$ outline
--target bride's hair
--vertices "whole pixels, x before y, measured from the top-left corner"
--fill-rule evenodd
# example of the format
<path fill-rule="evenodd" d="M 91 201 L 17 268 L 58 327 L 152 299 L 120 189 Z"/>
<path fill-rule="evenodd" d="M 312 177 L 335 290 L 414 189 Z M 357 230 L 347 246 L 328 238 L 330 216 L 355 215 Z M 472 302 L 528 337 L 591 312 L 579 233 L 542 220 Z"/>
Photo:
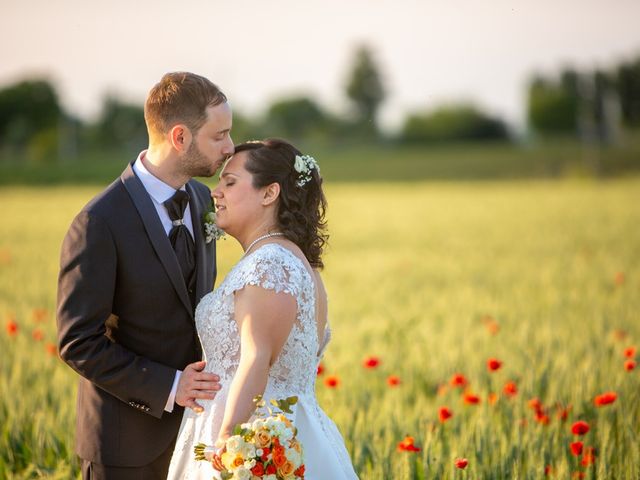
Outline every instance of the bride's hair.
<path fill-rule="evenodd" d="M 254 141 L 235 145 L 235 152 L 248 152 L 245 167 L 252 175 L 252 183 L 255 188 L 261 188 L 273 183 L 280 184 L 280 193 L 276 217 L 277 224 L 286 237 L 297 245 L 302 251 L 312 267 L 322 269 L 324 265 L 321 257 L 327 241 L 325 213 L 327 205 L 322 188 L 322 179 L 317 168 L 312 168 L 307 176 L 311 177 L 301 186 L 300 174 L 295 168 L 296 156 L 302 156 L 301 152 L 288 142 L 278 139 L 266 139 L 262 141 Z"/>

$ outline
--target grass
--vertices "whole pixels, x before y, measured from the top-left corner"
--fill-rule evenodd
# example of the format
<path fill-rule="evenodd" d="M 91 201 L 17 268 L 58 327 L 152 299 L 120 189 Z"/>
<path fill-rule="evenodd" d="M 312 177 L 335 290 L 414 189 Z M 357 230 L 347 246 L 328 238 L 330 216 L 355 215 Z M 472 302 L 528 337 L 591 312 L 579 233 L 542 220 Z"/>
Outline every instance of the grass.
<path fill-rule="evenodd" d="M 640 170 L 640 133 L 627 136 L 619 146 L 587 149 L 574 141 L 560 140 L 528 146 L 505 144 L 466 144 L 419 146 L 406 146 L 390 144 L 352 145 L 301 144 L 300 148 L 314 156 L 320 163 L 324 178 L 329 182 L 363 182 L 396 181 L 415 182 L 440 180 L 453 181 L 568 178 L 597 176 L 608 178 L 637 174 Z M 0 185 L 64 185 L 87 184 L 104 185 L 120 174 L 127 162 L 135 159 L 138 150 L 88 153 L 78 159 L 46 164 L 31 163 L 24 159 L 9 159 L 0 157 Z"/>
<path fill-rule="evenodd" d="M 546 465 L 552 465 L 556 478 L 567 478 L 577 471 L 585 471 L 588 478 L 636 479 L 640 477 L 640 367 L 628 373 L 623 367 L 623 348 L 640 344 L 640 229 L 640 178 L 607 181 L 395 182 L 328 182 L 331 239 L 324 275 L 329 294 L 333 337 L 317 387 L 320 403 L 340 427 L 361 479 L 541 479 Z M 14 187 L 0 188 L 3 217 L 0 235 L 0 348 L 0 479 L 69 478 L 77 474 L 78 463 L 73 454 L 76 376 L 45 348 L 55 337 L 54 311 L 58 253 L 62 237 L 73 216 L 100 187 Z M 571 424 L 581 418 L 592 427 L 582 440 L 597 449 L 595 465 L 582 467 L 569 450 Z M 480 405 L 465 405 L 458 389 L 441 387 L 458 371 L 470 379 L 469 389 L 481 397 Z M 218 282 L 242 253 L 232 239 L 220 243 Z M 547 426 L 538 423 L 526 402 L 538 396 L 551 419 Z M 606 391 L 615 391 L 619 398 L 611 405 L 596 409 L 592 398 Z M 397 452 L 396 445 L 408 434 L 414 437 L 420 453 Z M 565 423 L 556 418 L 556 403 L 572 406 Z M 489 374 L 485 363 L 490 356 L 505 362 L 500 370 Z M 438 419 L 438 407 L 450 407 L 455 415 L 443 425 Z M 501 392 L 506 381 L 516 382 L 518 394 L 510 399 Z M 376 369 L 364 369 L 363 359 L 374 354 L 381 362 Z M 500 328 L 494 336 L 484 327 L 489 314 Z M 336 374 L 340 382 L 337 388 L 325 387 L 324 378 Z M 469 460 L 464 472 L 453 465 L 458 456 Z M 387 376 L 398 375 L 401 384 L 390 388 Z M 13 336 L 5 328 L 11 319 L 19 326 Z M 499 394 L 496 404 L 486 402 L 490 391 Z M 37 328 L 45 337 L 40 341 L 32 336 Z"/>

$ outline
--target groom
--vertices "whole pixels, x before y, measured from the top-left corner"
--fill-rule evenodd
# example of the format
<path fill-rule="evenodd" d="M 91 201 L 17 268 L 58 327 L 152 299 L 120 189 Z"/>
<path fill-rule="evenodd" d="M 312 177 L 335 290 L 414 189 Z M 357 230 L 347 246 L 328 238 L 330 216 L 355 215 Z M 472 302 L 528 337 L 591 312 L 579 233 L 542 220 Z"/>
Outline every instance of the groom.
<path fill-rule="evenodd" d="M 73 221 L 62 245 L 58 292 L 57 324 L 61 358 L 80 375 L 77 404 L 76 452 L 82 460 L 83 479 L 165 479 L 184 407 L 199 409 L 198 399 L 212 399 L 220 387 L 217 376 L 203 371 L 202 354 L 194 323 L 194 310 L 200 298 L 212 289 L 215 279 L 215 243 L 206 243 L 201 218 L 212 201 L 206 186 L 191 179 L 195 176 L 212 176 L 234 150 L 230 134 L 232 119 L 226 97 L 212 82 L 198 75 L 183 72 L 166 74 L 147 96 L 144 113 L 149 136 L 149 148 L 141 153 L 108 188 L 86 205 Z"/>

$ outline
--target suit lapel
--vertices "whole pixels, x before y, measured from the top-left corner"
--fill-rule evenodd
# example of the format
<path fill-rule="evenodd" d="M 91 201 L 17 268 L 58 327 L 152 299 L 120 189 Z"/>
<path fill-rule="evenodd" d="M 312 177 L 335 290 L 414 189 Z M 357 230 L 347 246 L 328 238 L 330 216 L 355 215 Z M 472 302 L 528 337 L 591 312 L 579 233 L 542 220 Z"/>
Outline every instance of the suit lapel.
<path fill-rule="evenodd" d="M 192 180 L 185 185 L 190 198 L 191 217 L 194 235 L 194 241 L 196 253 L 196 270 L 197 274 L 196 281 L 196 302 L 211 290 L 212 285 L 207 285 L 206 250 L 206 246 L 203 229 L 203 215 L 208 205 L 204 203 L 197 193 L 196 189 L 193 185 Z"/>
<path fill-rule="evenodd" d="M 179 264 L 152 201 L 144 187 L 133 171 L 132 164 L 129 164 L 121 176 L 121 180 L 128 192 L 141 218 L 150 241 L 170 279 L 178 295 L 188 312 L 193 316 L 193 311 L 184 280 L 182 276 Z"/>

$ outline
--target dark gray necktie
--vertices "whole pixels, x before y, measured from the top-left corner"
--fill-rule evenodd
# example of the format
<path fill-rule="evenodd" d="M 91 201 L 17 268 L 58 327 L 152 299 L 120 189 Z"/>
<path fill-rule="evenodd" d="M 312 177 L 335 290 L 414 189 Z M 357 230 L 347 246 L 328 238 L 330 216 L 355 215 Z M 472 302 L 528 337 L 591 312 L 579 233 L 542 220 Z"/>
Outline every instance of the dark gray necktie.
<path fill-rule="evenodd" d="M 178 190 L 171 198 L 164 202 L 173 226 L 169 233 L 169 239 L 177 257 L 192 304 L 195 308 L 195 249 L 193 240 L 190 233 L 183 220 L 185 210 L 189 202 L 189 197 L 188 193 L 182 190 Z"/>

